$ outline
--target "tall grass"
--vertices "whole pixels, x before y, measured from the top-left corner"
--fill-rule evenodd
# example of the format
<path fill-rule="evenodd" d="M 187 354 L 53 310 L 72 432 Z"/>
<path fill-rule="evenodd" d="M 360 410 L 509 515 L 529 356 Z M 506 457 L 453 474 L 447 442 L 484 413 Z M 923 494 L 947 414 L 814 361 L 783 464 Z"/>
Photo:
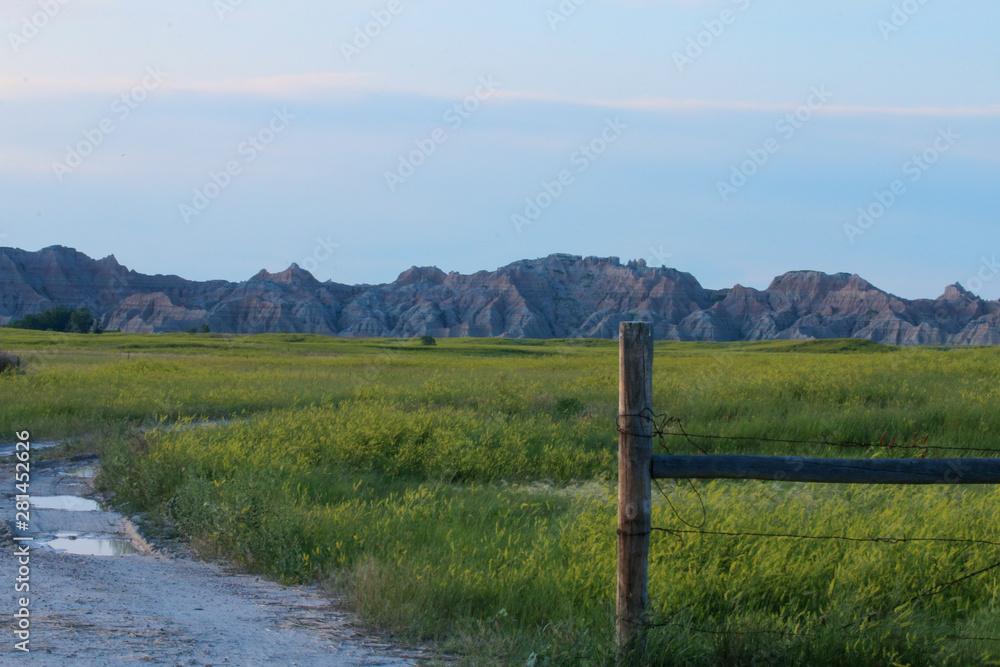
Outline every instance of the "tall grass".
<path fill-rule="evenodd" d="M 611 661 L 614 593 L 617 348 L 613 342 L 441 340 L 434 348 L 398 341 L 344 341 L 306 337 L 90 336 L 31 361 L 47 342 L 25 336 L 12 345 L 0 330 L 0 343 L 28 357 L 28 374 L 0 378 L 0 418 L 14 428 L 43 428 L 56 437 L 112 422 L 120 425 L 104 444 L 102 482 L 128 510 L 171 522 L 202 549 L 287 582 L 323 581 L 368 622 L 408 638 L 435 640 L 470 664 L 598 665 Z M 997 664 L 1000 643 L 948 637 L 999 637 L 996 570 L 899 607 L 920 592 L 1000 560 L 1000 547 L 954 543 L 855 543 L 656 533 L 650 552 L 651 614 L 666 624 L 651 631 L 645 665 L 860 665 Z M 937 445 L 998 448 L 1000 351 L 994 349 L 906 350 L 850 341 L 729 345 L 657 344 L 654 383 L 656 409 L 682 418 L 689 432 L 812 439 L 905 440 Z M 666 528 L 832 535 L 994 539 L 1000 528 L 994 487 L 882 487 L 720 481 L 677 485 L 666 483 L 654 509 L 654 524 Z M 791 448 L 732 440 L 699 443 L 713 451 L 857 455 L 825 447 Z M 163 419 L 235 418 L 229 422 L 197 428 L 165 425 L 149 433 L 133 429 Z M 692 450 L 680 439 L 666 443 L 675 451 Z"/>

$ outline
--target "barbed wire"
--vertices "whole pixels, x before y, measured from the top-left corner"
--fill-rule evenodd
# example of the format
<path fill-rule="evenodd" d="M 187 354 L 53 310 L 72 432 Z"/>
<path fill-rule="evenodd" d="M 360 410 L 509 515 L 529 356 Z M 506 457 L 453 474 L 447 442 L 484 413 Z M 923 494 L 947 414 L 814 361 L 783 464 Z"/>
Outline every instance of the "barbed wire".
<path fill-rule="evenodd" d="M 998 547 L 1000 543 L 995 541 L 969 538 L 944 538 L 930 537 L 926 538 L 890 537 L 859 537 L 832 535 L 807 535 L 788 533 L 768 533 L 752 531 L 731 531 L 705 530 L 700 528 L 680 529 L 653 526 L 650 531 L 661 532 L 679 537 L 690 534 L 730 537 L 745 537 L 831 541 L 842 541 L 858 543 L 879 543 L 893 545 L 907 543 L 959 543 L 983 545 Z M 939 594 L 951 587 L 1000 567 L 1000 560 L 982 568 L 949 581 L 935 584 L 921 592 L 887 609 L 875 611 L 841 627 L 844 630 L 887 613 L 893 613 L 910 604 L 924 598 Z M 799 636 L 812 636 L 799 633 L 789 633 L 785 631 L 757 630 L 741 632 L 737 634 L 781 634 Z M 663 623 L 649 625 L 654 628 L 663 625 L 675 625 L 695 631 L 725 634 L 723 631 L 705 630 L 668 621 Z M 949 635 L 950 639 L 958 639 L 992 641 L 1000 641 L 1000 638 L 990 638 Z M 680 518 L 675 508 L 674 513 Z"/>
<path fill-rule="evenodd" d="M 744 630 L 723 630 L 699 627 L 670 620 L 658 622 L 644 623 L 644 628 L 651 629 L 672 626 L 703 634 L 726 635 L 740 635 L 744 636 L 763 635 L 810 638 L 820 637 L 819 633 L 798 632 L 759 628 Z M 950 634 L 940 636 L 944 639 L 966 641 L 979 641 L 1000 642 L 1000 638 Z M 856 633 L 850 633 L 845 636 L 851 638 L 867 638 L 867 635 Z M 671 618 L 677 615 L 673 614 Z"/>
<path fill-rule="evenodd" d="M 676 418 L 672 418 L 665 414 L 656 414 L 651 409 L 647 408 L 638 413 L 630 414 L 620 414 L 616 423 L 616 429 L 618 433 L 641 437 L 657 437 L 665 451 L 670 454 L 663 437 L 667 434 L 665 430 L 668 425 Z M 651 424 L 650 433 L 637 433 L 625 430 L 621 426 L 621 419 L 629 417 L 643 419 Z M 692 441 L 689 442 L 703 454 L 708 454 L 707 451 Z"/>
<path fill-rule="evenodd" d="M 919 537 L 859 537 L 828 535 L 810 535 L 775 533 L 705 530 L 699 529 L 677 529 L 653 526 L 651 530 L 671 534 L 695 534 L 732 537 L 754 537 L 811 540 L 819 540 L 895 544 L 924 542 L 929 543 L 961 543 L 1000 546 L 1000 542 L 980 539 Z"/>
<path fill-rule="evenodd" d="M 875 443 L 869 442 L 845 440 L 815 440 L 771 438 L 752 436 L 730 436 L 688 433 L 684 430 L 681 418 L 668 418 L 654 431 L 658 437 L 683 437 L 690 443 L 703 451 L 692 439 L 719 440 L 768 443 L 863 449 L 910 450 L 926 453 L 932 451 L 959 451 L 981 453 L 1000 454 L 1000 449 L 990 448 L 980 448 L 946 445 L 932 445 L 926 444 L 931 435 L 926 435 L 920 444 L 901 444 L 893 438 L 886 442 L 884 435 L 881 441 Z M 666 430 L 669 425 L 676 425 L 678 433 Z"/>
<path fill-rule="evenodd" d="M 747 630 L 722 630 L 698 627 L 681 623 L 672 620 L 660 621 L 662 622 L 648 623 L 643 624 L 645 628 L 658 628 L 662 627 L 673 626 L 692 631 L 705 634 L 728 635 L 772 635 L 802 637 L 813 637 L 818 636 L 812 633 L 802 633 L 769 629 L 758 628 Z M 678 614 L 671 615 L 671 619 Z M 861 635 L 848 635 L 860 637 Z"/>
<path fill-rule="evenodd" d="M 910 604 L 924 598 L 939 594 L 954 586 L 1000 567 L 1000 560 L 987 566 L 949 581 L 936 584 L 925 590 L 890 608 L 876 611 L 841 626 L 839 630 L 843 631 L 871 620 L 883 614 L 893 613 Z M 691 605 L 670 614 L 667 620 L 643 624 L 647 628 L 673 626 L 704 634 L 731 635 L 773 635 L 812 638 L 820 635 L 814 633 L 808 633 L 759 628 L 747 630 L 723 630 L 704 628 L 680 623 L 672 620 Z M 1000 642 L 1000 638 L 950 634 L 946 634 L 941 637 L 952 640 Z M 851 633 L 846 636 L 853 638 L 865 638 L 863 634 Z M 821 620 L 829 617 L 827 613 Z"/>
<path fill-rule="evenodd" d="M 953 586 L 1000 567 L 1000 561 L 996 561 L 990 565 L 970 573 L 968 573 L 950 581 L 937 584 L 886 610 L 877 611 L 870 614 L 845 625 L 840 629 L 845 629 L 864 622 L 884 613 L 892 613 L 923 598 L 936 595 Z"/>
<path fill-rule="evenodd" d="M 702 519 L 699 524 L 694 524 L 685 520 L 677 509 L 673 504 L 669 497 L 663 490 L 658 479 L 653 478 L 651 482 L 655 485 L 677 519 L 694 530 L 684 532 L 701 532 L 698 530 L 705 526 L 708 520 L 707 508 L 700 493 L 695 485 L 693 480 L 687 480 L 699 501 L 701 509 Z M 663 530 L 654 527 L 652 530 Z"/>
<path fill-rule="evenodd" d="M 637 414 L 623 414 L 619 416 L 616 426 L 619 433 L 657 438 L 661 447 L 668 455 L 672 453 L 666 443 L 667 437 L 682 438 L 703 455 L 709 452 L 694 439 L 865 449 L 906 450 L 919 451 L 922 459 L 931 451 L 949 451 L 1000 454 L 1000 449 L 937 445 L 928 445 L 929 434 L 918 444 L 916 436 L 912 444 L 901 444 L 894 438 L 887 442 L 885 435 L 878 443 L 846 440 L 814 440 L 688 433 L 681 419 L 647 409 Z M 1000 541 L 970 538 L 944 537 L 873 536 L 859 537 L 844 535 L 818 535 L 748 531 L 706 530 L 705 526 L 708 520 L 707 509 L 701 495 L 692 480 L 688 480 L 700 503 L 702 519 L 700 524 L 694 524 L 683 517 L 655 478 L 654 483 L 676 518 L 689 528 L 684 529 L 653 526 L 651 530 L 677 537 L 683 541 L 684 535 L 695 535 L 824 541 L 837 541 L 894 545 L 910 543 L 922 543 L 965 544 L 1000 547 Z M 937 583 L 893 606 L 874 611 L 840 627 L 844 631 L 882 616 L 894 613 L 922 599 L 934 596 L 966 581 L 1000 568 L 999 560 L 986 566 L 948 581 Z M 672 626 L 699 633 L 723 635 L 765 635 L 799 637 L 816 637 L 816 633 L 807 633 L 761 628 L 746 630 L 724 630 L 703 628 L 674 621 L 683 608 L 661 622 L 643 624 L 648 628 Z M 636 433 L 622 429 L 621 418 L 638 418 L 647 422 L 650 432 Z M 1000 642 L 1000 638 L 952 634 L 940 636 L 950 640 Z M 849 637 L 865 637 L 858 633 Z"/>
<path fill-rule="evenodd" d="M 692 433 L 686 431 L 681 418 L 646 409 L 638 413 L 620 415 L 618 419 L 617 432 L 626 434 L 658 438 L 665 451 L 670 452 L 665 442 L 666 437 L 683 438 L 702 454 L 708 454 L 705 448 L 695 442 L 695 438 L 704 440 L 754 442 L 763 443 L 863 449 L 910 450 L 923 452 L 921 458 L 931 451 L 954 451 L 973 452 L 983 454 L 1000 454 L 1000 448 L 982 448 L 946 445 L 932 445 L 926 444 L 931 435 L 926 435 L 920 444 L 902 444 L 895 438 L 890 438 L 887 443 L 885 434 L 879 442 L 871 442 L 847 440 L 818 440 L 779 438 Z M 651 426 L 650 433 L 635 433 L 621 428 L 621 419 L 628 417 L 643 419 L 649 422 Z"/>

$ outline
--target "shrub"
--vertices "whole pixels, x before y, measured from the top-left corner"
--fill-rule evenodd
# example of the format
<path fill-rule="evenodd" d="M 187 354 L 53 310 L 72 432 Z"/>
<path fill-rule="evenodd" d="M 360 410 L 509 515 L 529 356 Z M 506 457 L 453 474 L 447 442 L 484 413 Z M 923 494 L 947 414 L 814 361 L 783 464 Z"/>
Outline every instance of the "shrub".
<path fill-rule="evenodd" d="M 21 361 L 19 357 L 8 352 L 0 351 L 0 375 L 11 373 L 18 373 L 21 369 Z"/>
<path fill-rule="evenodd" d="M 427 335 L 423 335 L 420 339 L 421 344 L 425 346 L 432 346 L 436 345 L 436 340 L 433 336 Z"/>

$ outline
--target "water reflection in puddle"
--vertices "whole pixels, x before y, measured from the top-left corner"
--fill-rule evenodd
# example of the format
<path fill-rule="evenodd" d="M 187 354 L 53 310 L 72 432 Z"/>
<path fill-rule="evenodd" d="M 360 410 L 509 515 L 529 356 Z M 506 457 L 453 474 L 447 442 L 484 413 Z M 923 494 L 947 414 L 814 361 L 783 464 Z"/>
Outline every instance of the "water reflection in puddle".
<path fill-rule="evenodd" d="M 99 503 L 95 501 L 75 496 L 59 496 L 37 497 L 31 497 L 30 504 L 38 509 L 46 509 L 76 511 L 84 512 L 101 510 Z"/>
<path fill-rule="evenodd" d="M 90 464 L 74 468 L 64 471 L 65 475 L 74 477 L 91 479 L 95 477 L 99 469 L 98 465 Z"/>
<path fill-rule="evenodd" d="M 54 538 L 45 542 L 50 548 L 60 552 L 77 555 L 106 556 L 120 556 L 140 553 L 130 541 L 98 537 L 80 536 L 75 533 L 57 533 Z"/>

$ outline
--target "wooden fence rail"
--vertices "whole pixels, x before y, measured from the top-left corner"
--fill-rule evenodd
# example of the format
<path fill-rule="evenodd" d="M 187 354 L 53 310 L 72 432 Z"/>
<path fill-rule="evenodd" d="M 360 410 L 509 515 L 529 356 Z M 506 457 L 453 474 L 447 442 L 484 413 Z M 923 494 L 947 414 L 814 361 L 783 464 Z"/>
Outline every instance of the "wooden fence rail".
<path fill-rule="evenodd" d="M 653 478 L 711 479 L 715 478 L 801 482 L 885 484 L 1000 484 L 1000 459 L 848 459 L 730 455 L 662 456 L 652 454 L 653 429 L 652 382 L 653 341 L 649 324 L 640 322 L 622 322 L 620 328 L 619 471 L 618 524 L 618 569 L 616 617 L 617 642 L 620 656 L 641 653 L 648 595 L 648 558 L 651 527 L 651 487 Z"/>
<path fill-rule="evenodd" d="M 701 456 L 652 456 L 652 478 L 711 479 L 715 478 L 830 483 L 891 484 L 1000 484 L 1000 459 L 953 458 L 949 459 L 848 459 L 730 455 L 705 455 Z"/>

